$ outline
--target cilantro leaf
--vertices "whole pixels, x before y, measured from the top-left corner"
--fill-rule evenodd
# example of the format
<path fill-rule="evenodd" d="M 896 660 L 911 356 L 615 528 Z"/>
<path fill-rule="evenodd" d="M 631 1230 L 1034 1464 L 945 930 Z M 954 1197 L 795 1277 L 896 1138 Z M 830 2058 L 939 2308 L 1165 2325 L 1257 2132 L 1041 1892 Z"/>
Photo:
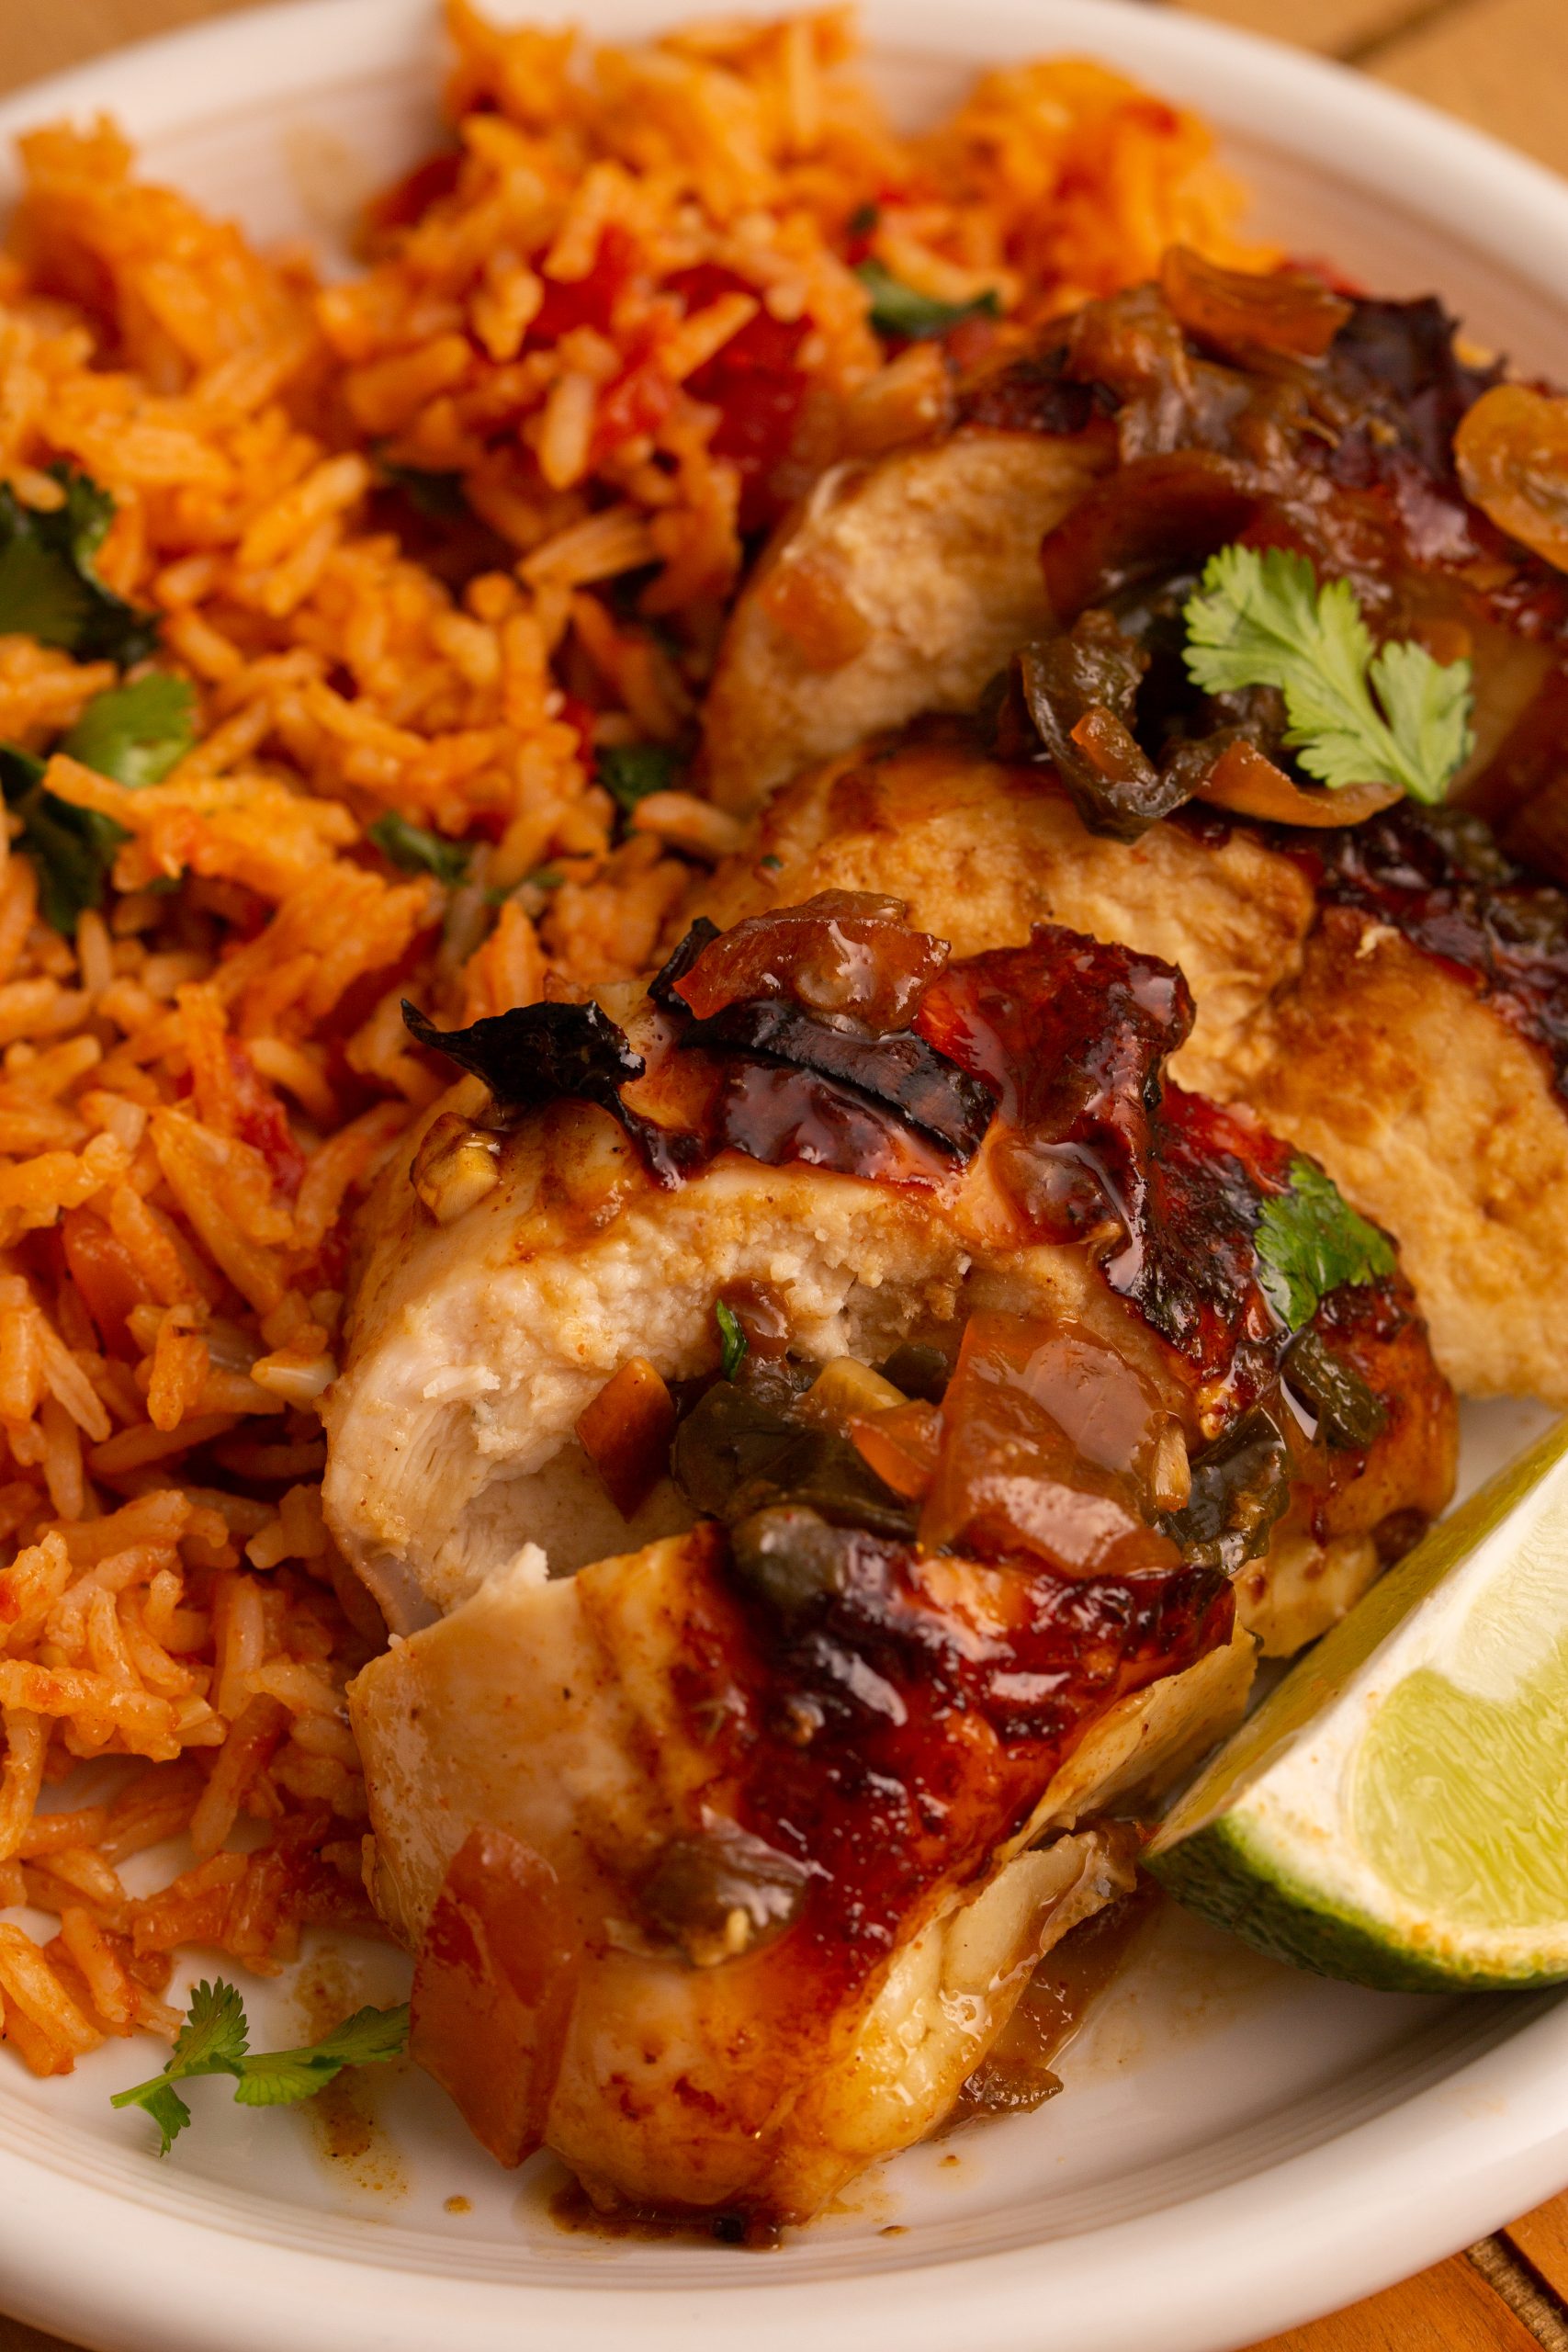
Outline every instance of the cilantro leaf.
<path fill-rule="evenodd" d="M 596 780 L 608 790 L 624 812 L 629 813 L 639 802 L 653 794 L 669 788 L 681 764 L 676 753 L 668 746 L 651 741 L 626 745 L 599 747 L 595 756 Z"/>
<path fill-rule="evenodd" d="M 866 259 L 854 271 L 870 298 L 869 321 L 878 333 L 916 340 L 937 338 L 968 318 L 1000 316 L 1000 299 L 996 289 L 987 289 L 966 302 L 951 302 L 927 296 L 902 283 L 875 259 Z"/>
<path fill-rule="evenodd" d="M 471 853 L 468 847 L 414 824 L 390 809 L 367 827 L 367 836 L 392 863 L 408 871 L 427 870 L 446 887 L 455 887 L 466 876 Z"/>
<path fill-rule="evenodd" d="M 82 660 L 109 659 L 125 665 L 145 657 L 158 642 L 157 616 L 141 612 L 107 587 L 97 575 L 92 562 L 113 521 L 114 499 L 89 477 L 62 464 L 49 469 L 64 492 L 61 507 L 49 513 L 24 505 L 8 484 L 0 483 L 0 635 L 19 634 L 66 650 Z"/>
<path fill-rule="evenodd" d="M 1376 650 L 1351 586 L 1342 579 L 1319 584 L 1310 561 L 1292 551 L 1230 545 L 1213 557 L 1185 610 L 1187 670 L 1195 684 L 1211 694 L 1265 684 L 1282 691 L 1289 725 L 1285 739 L 1307 774 L 1333 789 L 1361 783 L 1391 784 L 1419 801 L 1439 803 L 1470 749 L 1471 666 L 1466 661 L 1442 664 L 1413 639 L 1392 642 Z"/>
<path fill-rule="evenodd" d="M 407 2006 L 391 2009 L 362 2008 L 314 2044 L 289 2051 L 256 2054 L 246 2061 L 234 2098 L 242 2104 L 262 2106 L 291 2103 L 314 2095 L 347 2066 L 383 2063 L 400 2055 L 406 2046 L 409 2020 Z"/>
<path fill-rule="evenodd" d="M 19 814 L 23 825 L 17 845 L 32 859 L 38 876 L 39 911 L 51 927 L 73 938 L 80 914 L 101 904 L 115 855 L 126 837 L 123 828 L 99 812 L 76 807 L 42 788 L 45 763 L 15 745 L 0 743 L 0 787 L 6 805 Z"/>
<path fill-rule="evenodd" d="M 722 1299 L 715 1304 L 714 1314 L 720 1337 L 722 1375 L 728 1381 L 734 1381 L 749 1351 L 749 1343 L 743 1329 L 733 1309 Z"/>
<path fill-rule="evenodd" d="M 1261 1266 L 1259 1282 L 1272 1308 L 1291 1329 L 1298 1330 L 1310 1322 L 1324 1296 L 1341 1284 L 1363 1285 L 1394 1272 L 1394 1251 L 1385 1234 L 1349 1207 L 1330 1178 L 1310 1161 L 1297 1156 L 1290 1164 L 1288 1191 L 1266 1201 L 1256 1229 L 1255 1245 Z"/>
<path fill-rule="evenodd" d="M 204 1979 L 196 1986 L 189 2004 L 186 2020 L 176 2036 L 170 2069 L 181 2075 L 215 2071 L 236 2071 L 248 2050 L 248 2029 L 242 1996 L 237 1989 L 220 1978 L 210 1985 Z"/>
<path fill-rule="evenodd" d="M 102 904 L 115 856 L 128 836 L 123 827 L 101 812 L 77 806 L 42 788 L 46 763 L 16 746 L 0 743 L 0 791 L 23 821 L 18 845 L 32 860 L 38 874 L 40 911 L 53 928 L 73 938 L 81 913 Z M 185 681 L 162 673 L 92 697 L 60 747 L 80 763 L 133 789 L 159 782 L 195 741 L 193 690 Z"/>
<path fill-rule="evenodd" d="M 247 2028 L 242 1998 L 236 1988 L 220 1979 L 211 1984 L 202 1979 L 192 1994 L 186 2023 L 181 2027 L 169 2059 L 158 2076 L 111 2097 L 111 2105 L 118 2109 L 137 2104 L 157 2123 L 161 2136 L 160 2154 L 167 2155 L 176 2136 L 191 2122 L 190 2109 L 172 2086 L 175 2082 L 196 2075 L 222 2072 L 239 2075 L 247 2048 Z"/>
<path fill-rule="evenodd" d="M 315 2095 L 347 2066 L 381 2063 L 400 2055 L 406 2045 L 410 2015 L 407 2006 L 387 2009 L 363 2008 L 312 2044 L 288 2051 L 250 2053 L 244 2008 L 238 1990 L 221 1980 L 210 1985 L 204 1979 L 193 1992 L 187 2015 L 166 2065 L 157 2076 L 110 2098 L 115 2109 L 139 2105 L 160 2128 L 162 2155 L 191 2120 L 190 2110 L 173 2086 L 176 2082 L 200 2075 L 225 2074 L 236 2078 L 235 2102 L 254 2106 L 287 2104 Z"/>
<path fill-rule="evenodd" d="M 102 693 L 89 701 L 59 748 L 76 761 L 132 789 L 160 783 L 193 746 L 196 739 L 194 690 L 186 680 L 163 673 L 152 673 L 133 684 Z"/>

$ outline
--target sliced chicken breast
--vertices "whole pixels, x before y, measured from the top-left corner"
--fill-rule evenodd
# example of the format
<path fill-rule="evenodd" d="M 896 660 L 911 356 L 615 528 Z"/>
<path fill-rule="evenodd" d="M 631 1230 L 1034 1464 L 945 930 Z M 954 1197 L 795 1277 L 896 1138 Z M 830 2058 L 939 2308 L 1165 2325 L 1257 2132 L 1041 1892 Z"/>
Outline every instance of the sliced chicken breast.
<path fill-rule="evenodd" d="M 1403 808 L 1341 834 L 1299 834 L 1210 818 L 1158 821 L 1131 844 L 1089 833 L 1046 769 L 1004 767 L 954 729 L 848 755 L 798 779 L 765 812 L 755 845 L 719 870 L 698 903 L 723 923 L 831 886 L 908 896 L 919 922 L 956 938 L 1022 939 L 1044 917 L 1170 958 L 1191 981 L 1198 1016 L 1175 1073 L 1224 1101 L 1245 1103 L 1320 1160 L 1355 1205 L 1395 1236 L 1445 1373 L 1467 1395 L 1530 1394 L 1568 1405 L 1568 1110 L 1557 1065 L 1568 1030 L 1568 899 L 1510 876 L 1489 852 Z"/>
<path fill-rule="evenodd" d="M 705 706 L 705 769 L 709 788 L 721 806 L 746 810 L 805 764 L 924 710 L 966 710 L 1024 640 L 1050 618 L 1038 559 L 1039 543 L 1110 460 L 1104 445 L 1028 433 L 963 426 L 952 437 L 871 462 L 847 462 L 824 474 L 797 515 L 785 522 L 738 604 Z"/>
<path fill-rule="evenodd" d="M 600 2199 L 775 2223 L 810 2214 L 852 2173 L 931 2128 L 997 2041 L 1043 1951 L 1129 1885 L 1137 1834 L 1114 1822 L 1239 1717 L 1256 1652 L 1319 1632 L 1449 1497 L 1453 1410 L 1384 1241 L 1364 1226 L 1332 1286 L 1270 1292 L 1261 1221 L 1292 1215 L 1301 1165 L 1259 1128 L 1161 1079 L 1192 1017 L 1185 983 L 1160 961 L 1043 926 L 1022 946 L 954 959 L 888 899 L 837 892 L 721 933 L 699 923 L 645 997 L 529 1008 L 446 1036 L 414 1025 L 471 1072 L 428 1117 L 369 1207 L 344 1373 L 327 1406 L 333 1530 L 404 1636 L 358 1678 L 351 1700 L 375 1826 L 372 1885 L 382 1917 L 416 1951 L 412 2047 L 503 2162 L 552 2147 Z"/>

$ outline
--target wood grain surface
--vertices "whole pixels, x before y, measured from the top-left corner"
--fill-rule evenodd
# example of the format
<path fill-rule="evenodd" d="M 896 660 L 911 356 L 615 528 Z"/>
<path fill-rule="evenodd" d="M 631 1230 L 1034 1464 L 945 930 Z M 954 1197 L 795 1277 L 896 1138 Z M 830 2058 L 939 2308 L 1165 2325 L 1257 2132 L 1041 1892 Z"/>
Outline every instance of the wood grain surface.
<path fill-rule="evenodd" d="M 1568 0 L 1165 0 L 1235 26 L 1273 35 L 1331 54 L 1490 130 L 1556 168 L 1568 172 Z M 1568 2191 L 1486 2242 L 1404 2284 L 1311 2325 L 1291 2331 L 1254 2352 L 1568 2352 Z M 124 42 L 227 12 L 242 0 L 0 0 L 0 91 L 69 66 Z M 54 2340 L 0 2314 L 0 2352 L 68 2352 Z"/>

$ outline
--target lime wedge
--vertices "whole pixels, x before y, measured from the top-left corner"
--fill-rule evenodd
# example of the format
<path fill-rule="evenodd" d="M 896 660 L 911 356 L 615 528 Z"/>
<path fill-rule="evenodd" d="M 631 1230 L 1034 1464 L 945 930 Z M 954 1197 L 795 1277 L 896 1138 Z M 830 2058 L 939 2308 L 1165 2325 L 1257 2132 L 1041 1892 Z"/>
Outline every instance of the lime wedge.
<path fill-rule="evenodd" d="M 1156 1876 L 1184 1903 L 1271 1954 L 1325 1974 L 1388 1989 L 1517 1988 L 1568 1978 L 1568 1419 L 1488 1482 L 1427 1537 L 1291 1673 L 1204 1770 L 1162 1825 L 1146 1859 Z"/>

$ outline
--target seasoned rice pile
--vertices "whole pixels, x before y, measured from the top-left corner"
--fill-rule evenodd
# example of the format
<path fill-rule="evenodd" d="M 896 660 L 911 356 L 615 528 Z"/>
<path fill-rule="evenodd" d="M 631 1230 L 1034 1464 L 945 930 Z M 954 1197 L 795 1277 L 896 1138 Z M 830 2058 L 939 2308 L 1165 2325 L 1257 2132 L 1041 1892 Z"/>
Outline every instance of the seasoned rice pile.
<path fill-rule="evenodd" d="M 171 1956 L 188 1944 L 275 1971 L 310 1923 L 370 1925 L 360 1877 L 365 1800 L 340 1693 L 381 1632 L 321 1524 L 319 1397 L 331 1379 L 347 1267 L 346 1220 L 407 1120 L 444 1082 L 403 1032 L 401 997 L 464 1020 L 647 967 L 699 863 L 732 846 L 733 826 L 684 779 L 694 716 L 726 603 L 759 536 L 824 462 L 919 434 L 949 379 L 1060 308 L 1145 276 L 1173 237 L 1232 260 L 1231 198 L 1199 126 L 1089 63 L 988 74 L 948 123 L 921 141 L 897 140 L 855 80 L 842 17 L 696 27 L 648 49 L 591 51 L 569 35 L 496 30 L 458 5 L 448 145 L 372 208 L 358 276 L 321 291 L 303 255 L 263 256 L 170 191 L 143 185 L 112 126 L 44 129 L 24 142 L 28 189 L 0 274 L 0 2034 L 35 2073 L 62 2072 L 107 2034 L 172 2033 Z M 926 308 L 921 338 L 877 334 L 867 303 L 888 281 Z M 161 1889 L 133 1897 L 120 1866 L 167 1845 Z"/>

